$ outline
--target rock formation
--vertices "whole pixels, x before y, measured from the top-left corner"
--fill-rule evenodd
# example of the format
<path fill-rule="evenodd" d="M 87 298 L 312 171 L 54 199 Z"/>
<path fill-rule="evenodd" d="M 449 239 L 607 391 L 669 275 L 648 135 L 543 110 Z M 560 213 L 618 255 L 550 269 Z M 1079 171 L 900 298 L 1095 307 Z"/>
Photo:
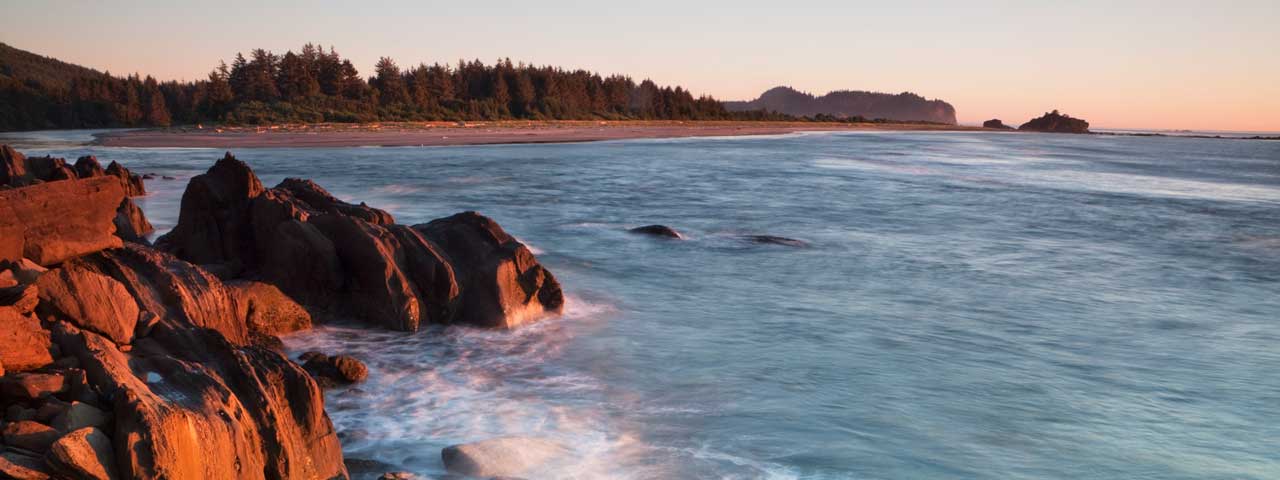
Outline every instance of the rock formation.
<path fill-rule="evenodd" d="M 248 166 L 228 154 L 205 173 L 192 179 L 183 196 L 178 223 L 172 231 L 156 241 L 158 247 L 218 274 L 222 279 L 247 279 L 269 283 L 316 315 L 353 317 L 391 329 L 413 331 L 428 323 L 462 323 L 490 327 L 512 327 L 563 308 L 563 296 L 553 275 L 540 266 L 527 249 L 487 217 L 470 212 L 412 227 L 396 224 L 389 213 L 372 207 L 342 202 L 313 182 L 290 178 L 267 190 Z"/>
<path fill-rule="evenodd" d="M 992 119 L 984 122 L 983 125 L 984 128 L 993 129 L 1009 130 L 1013 130 L 1013 127 L 1006 125 L 999 119 Z"/>
<path fill-rule="evenodd" d="M 143 192 L 140 180 L 115 163 L 103 170 L 93 157 L 83 157 L 73 167 L 58 159 L 28 159 L 6 147 L 0 148 L 0 234 L 0 363 L 0 405 L 5 421 L 0 428 L 0 478 L 168 478 L 331 479 L 348 477 L 337 435 L 325 411 L 321 387 L 363 381 L 368 367 L 350 356 L 309 353 L 300 365 L 283 356 L 276 335 L 311 327 L 313 313 L 353 316 L 390 329 L 413 330 L 426 323 L 455 323 L 508 328 L 561 310 L 564 300 L 558 282 L 522 245 L 489 218 L 470 211 L 421 225 L 399 226 L 386 211 L 340 201 L 312 182 L 292 179 L 266 190 L 248 166 L 229 156 L 192 181 L 183 197 L 179 225 L 154 248 L 138 237 L 146 219 L 126 195 Z M 133 228 L 128 243 L 117 237 L 127 227 Z"/>
<path fill-rule="evenodd" d="M 1089 123 L 1082 119 L 1074 118 L 1064 114 L 1060 114 L 1056 109 L 1040 117 L 1031 120 L 1021 125 L 1017 130 L 1028 131 L 1063 133 L 1089 133 Z"/>

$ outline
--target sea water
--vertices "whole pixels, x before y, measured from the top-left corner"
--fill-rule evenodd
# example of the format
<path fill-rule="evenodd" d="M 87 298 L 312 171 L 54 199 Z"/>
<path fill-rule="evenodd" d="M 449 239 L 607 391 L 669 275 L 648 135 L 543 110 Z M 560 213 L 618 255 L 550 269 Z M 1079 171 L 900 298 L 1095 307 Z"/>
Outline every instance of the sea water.
<path fill-rule="evenodd" d="M 441 447 L 511 434 L 548 437 L 566 444 L 571 453 L 528 478 L 624 479 L 755 478 L 1280 478 L 1280 141 L 1032 134 L 872 132 L 540 145 L 415 148 L 236 149 L 269 186 L 287 177 L 310 177 L 343 199 L 388 209 L 400 223 L 413 224 L 465 210 L 480 210 L 527 244 L 566 287 L 566 314 L 509 332 L 435 327 L 411 334 L 333 324 L 285 338 L 293 355 L 309 349 L 356 355 L 371 367 L 367 383 L 326 392 L 327 406 L 349 459 L 377 460 L 386 468 L 442 476 Z M 103 148 L 75 144 L 85 133 L 8 136 L 30 153 L 118 160 L 136 172 L 170 176 L 149 181 L 140 205 L 160 230 L 173 227 L 185 182 L 223 155 L 219 150 Z M 670 225 L 686 237 L 677 241 L 629 234 L 626 229 L 655 223 Z M 752 243 L 750 234 L 800 239 L 805 246 Z"/>

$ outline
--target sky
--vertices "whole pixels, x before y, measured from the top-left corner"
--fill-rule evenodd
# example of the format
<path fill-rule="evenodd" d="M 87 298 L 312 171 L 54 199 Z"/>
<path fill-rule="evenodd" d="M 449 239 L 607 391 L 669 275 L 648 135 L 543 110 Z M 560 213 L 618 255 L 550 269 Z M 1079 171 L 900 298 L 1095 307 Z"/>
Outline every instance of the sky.
<path fill-rule="evenodd" d="M 10 19 L 0 31 L 0 43 L 117 74 L 138 73 L 164 79 L 202 79 L 218 62 L 258 47 L 283 53 L 309 42 L 333 46 L 367 76 L 380 56 L 393 57 L 401 66 L 472 59 L 490 62 L 499 58 L 647 78 L 725 100 L 749 99 L 780 84 L 816 94 L 841 89 L 915 93 L 954 104 L 961 124 L 976 124 L 993 117 L 1015 125 L 1053 109 L 1089 120 L 1094 128 L 1280 131 L 1280 1 L 1004 1 L 924 2 L 905 0 L 861 2 L 847 0 L 767 2 L 741 1 L 455 1 L 269 2 L 96 1 L 0 0 L 0 16 Z"/>

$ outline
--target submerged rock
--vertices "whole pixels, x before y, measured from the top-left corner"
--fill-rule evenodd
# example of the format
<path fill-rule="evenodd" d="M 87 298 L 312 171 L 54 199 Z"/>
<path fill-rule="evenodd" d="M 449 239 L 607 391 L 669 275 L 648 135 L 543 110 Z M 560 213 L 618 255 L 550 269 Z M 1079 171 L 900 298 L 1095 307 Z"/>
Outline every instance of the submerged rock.
<path fill-rule="evenodd" d="M 656 224 L 633 228 L 628 230 L 631 233 L 648 235 L 669 238 L 680 239 L 684 237 L 676 230 L 668 226 Z"/>
<path fill-rule="evenodd" d="M 791 238 L 771 235 L 748 235 L 740 237 L 745 241 L 757 244 L 767 244 L 794 247 L 806 247 L 810 245 L 805 241 Z"/>
<path fill-rule="evenodd" d="M 482 441 L 451 446 L 442 450 L 442 459 L 447 472 L 478 477 L 510 477 L 526 475 L 533 471 L 567 455 L 570 451 L 559 443 L 549 439 L 534 437 L 502 437 Z"/>

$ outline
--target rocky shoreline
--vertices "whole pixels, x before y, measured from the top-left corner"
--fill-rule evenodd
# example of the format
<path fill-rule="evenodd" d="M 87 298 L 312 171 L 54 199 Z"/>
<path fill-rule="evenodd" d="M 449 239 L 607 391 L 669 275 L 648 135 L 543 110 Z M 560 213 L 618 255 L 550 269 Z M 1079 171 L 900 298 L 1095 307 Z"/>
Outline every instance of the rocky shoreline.
<path fill-rule="evenodd" d="M 0 148 L 0 408 L 3 412 L 0 478 L 42 479 L 205 478 L 351 478 L 338 437 L 324 409 L 323 387 L 362 381 L 367 372 L 360 360 L 334 352 L 309 352 L 295 361 L 285 355 L 278 336 L 337 319 L 360 321 L 373 328 L 413 332 L 429 324 L 458 324 L 486 328 L 511 328 L 561 312 L 565 301 L 558 282 L 524 246 L 491 219 L 471 211 L 417 225 L 400 225 L 385 211 L 336 199 L 313 181 L 291 178 L 266 189 L 248 165 L 228 154 L 186 186 L 177 226 L 152 245 L 145 240 L 152 227 L 130 197 L 146 194 L 143 179 L 114 162 L 104 169 L 93 156 L 72 163 L 49 157 L 28 158 L 6 146 Z M 443 452 L 446 466 L 462 474 L 511 474 L 519 469 L 493 460 L 537 442 L 512 439 L 452 447 Z"/>

